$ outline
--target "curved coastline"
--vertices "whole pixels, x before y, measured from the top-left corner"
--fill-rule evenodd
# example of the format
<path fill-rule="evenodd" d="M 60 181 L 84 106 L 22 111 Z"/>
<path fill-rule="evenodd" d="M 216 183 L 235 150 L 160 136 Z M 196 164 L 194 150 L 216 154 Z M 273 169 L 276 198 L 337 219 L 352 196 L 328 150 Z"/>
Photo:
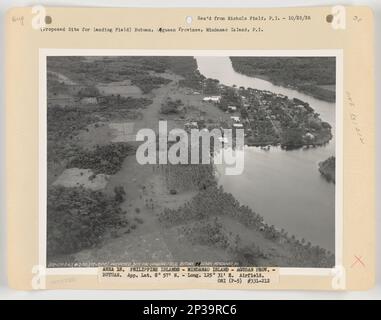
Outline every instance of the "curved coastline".
<path fill-rule="evenodd" d="M 309 166 L 312 168 L 308 170 L 313 175 L 313 184 L 319 184 L 319 190 L 326 187 L 321 185 L 323 183 L 318 172 L 315 176 L 312 170 L 316 170 L 318 162 L 327 157 L 323 155 L 327 153 L 331 154 L 335 144 L 334 137 L 335 124 L 334 121 L 334 111 L 332 118 L 332 113 L 326 112 L 321 113 L 321 114 L 325 120 L 329 122 L 332 126 L 333 133 L 327 140 L 322 143 L 315 146 L 307 146 L 302 149 L 298 150 L 283 150 L 276 144 L 269 146 L 270 144 L 250 146 L 248 143 L 248 148 L 257 154 L 256 159 L 260 159 L 260 163 L 264 163 L 263 165 L 267 167 L 268 157 L 274 160 L 271 162 L 278 166 L 282 166 L 282 161 L 276 158 L 278 156 L 271 156 L 275 153 L 279 154 L 279 153 L 283 154 L 279 157 L 284 157 L 283 155 L 287 155 L 287 159 L 288 159 L 284 165 L 285 167 L 289 164 L 297 164 L 297 161 L 303 161 L 302 158 L 306 155 L 308 159 Z M 230 177 L 219 177 L 219 184 L 223 186 L 223 187 L 226 192 L 231 192 L 235 196 L 236 200 L 239 194 L 238 201 L 243 204 L 251 207 L 253 206 L 249 204 L 254 204 L 256 211 L 260 213 L 268 221 L 266 211 L 260 209 L 270 204 L 270 209 L 274 212 L 271 208 L 277 208 L 278 206 L 274 204 L 274 201 L 268 201 L 261 199 L 262 203 L 259 204 L 258 201 L 253 200 L 253 196 L 246 196 L 241 193 L 237 194 L 242 187 L 242 183 L 237 183 Z M 214 71 L 206 70 L 205 74 L 203 68 L 200 69 L 200 64 L 206 64 L 206 62 L 196 58 L 199 66 L 199 72 L 205 76 L 210 77 L 217 78 L 222 83 L 227 85 L 231 85 L 236 84 L 237 86 L 241 85 L 238 80 L 233 77 L 229 75 L 229 79 L 230 83 L 223 82 L 217 75 L 223 74 L 223 70 L 224 71 L 229 74 L 230 70 L 225 70 L 223 66 L 221 66 L 222 71 L 220 70 Z M 270 218 L 271 224 L 278 225 L 289 231 L 291 230 L 291 233 L 298 234 L 294 231 L 298 231 L 301 229 L 295 230 L 295 227 L 292 232 L 292 228 L 288 228 L 287 225 L 276 223 L 277 217 L 274 218 L 274 213 Z M 313 199 L 315 204 L 312 209 L 314 219 L 317 219 L 315 211 L 319 210 L 320 206 L 317 199 Z M 253 194 L 255 197 L 255 191 L 261 188 L 257 186 L 254 186 L 248 181 L 247 183 L 243 181 L 248 189 L 248 185 L 245 184 L 249 183 L 250 185 L 249 190 L 253 190 Z M 264 80 L 260 79 L 260 80 L 255 79 L 255 80 L 250 79 L 251 83 L 257 83 L 264 90 Z M 271 86 L 276 89 L 278 93 L 286 94 L 284 93 L 290 91 L 290 90 L 281 88 L 276 85 Z M 327 203 L 332 203 L 331 209 L 333 212 L 330 219 L 334 219 L 334 192 L 333 194 L 333 200 L 331 195 L 330 197 L 332 200 Z M 306 101 L 307 100 L 311 102 L 311 107 L 313 107 L 317 104 L 314 97 L 306 97 Z M 325 106 L 324 107 L 323 111 L 328 110 L 332 106 L 326 102 L 322 102 L 321 105 Z M 262 180 L 255 179 L 259 176 L 258 171 L 252 170 L 258 173 L 254 174 L 254 180 L 258 180 L 257 184 Z M 291 207 L 290 211 L 296 208 L 295 201 L 291 201 Z M 323 245 L 323 247 L 334 250 L 334 245 Z M 305 235 L 308 231 L 304 232 L 306 233 L 299 236 L 299 239 L 304 238 L 302 237 L 312 239 Z M 276 180 L 275 174 L 270 176 L 271 182 Z M 308 188 L 301 188 L 303 189 L 301 194 L 306 193 Z M 323 192 L 329 194 L 332 188 L 328 189 Z M 247 81 L 249 77 L 243 76 L 242 80 Z M 290 200 L 284 199 L 284 200 L 280 199 L 281 202 L 286 200 L 286 204 L 290 202 Z M 290 176 L 289 173 L 285 172 L 284 177 Z M 303 179 L 297 184 L 299 185 L 303 185 Z M 305 93 L 301 92 L 301 98 L 304 98 Z M 264 193 L 263 188 L 259 190 L 262 194 Z M 320 223 L 324 223 L 325 220 L 320 220 Z M 280 169 L 276 166 L 276 170 L 282 170 L 282 168 Z M 268 198 L 268 195 L 266 195 L 262 198 Z M 316 243 L 316 240 L 312 240 L 313 243 Z M 283 190 L 282 188 L 278 188 L 279 190 Z M 294 236 L 295 240 L 298 236 Z M 265 182 L 266 186 L 269 183 Z M 310 192 L 312 197 L 313 192 Z M 254 159 L 251 156 L 250 159 Z M 279 186 L 275 186 L 275 189 Z M 259 194 L 257 198 L 260 198 Z M 307 217 L 302 219 L 308 219 Z M 309 228 L 305 229 L 309 231 Z M 297 160 L 300 158 L 302 160 Z M 324 194 L 321 196 L 324 197 Z"/>

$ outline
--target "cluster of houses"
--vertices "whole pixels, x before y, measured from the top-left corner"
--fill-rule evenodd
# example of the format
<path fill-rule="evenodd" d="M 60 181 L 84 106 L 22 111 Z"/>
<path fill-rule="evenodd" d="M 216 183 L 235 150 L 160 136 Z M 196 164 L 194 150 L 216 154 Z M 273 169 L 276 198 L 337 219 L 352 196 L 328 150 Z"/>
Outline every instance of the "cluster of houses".
<path fill-rule="evenodd" d="M 203 101 L 206 102 L 220 103 L 221 99 L 221 96 L 207 96 L 203 98 Z"/>
<path fill-rule="evenodd" d="M 250 136 L 252 131 L 249 124 L 257 118 L 255 114 L 262 112 L 257 116 L 265 117 L 270 121 L 284 121 L 287 128 L 287 120 L 292 121 L 291 117 L 294 115 L 298 118 L 304 118 L 308 115 L 303 114 L 312 110 L 307 103 L 295 98 L 292 100 L 293 104 L 290 104 L 288 96 L 281 94 L 276 94 L 272 92 L 253 89 L 248 89 L 253 92 L 242 94 L 245 89 L 238 89 L 238 94 L 241 94 L 239 101 L 239 106 L 233 104 L 234 102 L 226 107 L 226 113 L 230 113 L 230 127 L 234 129 L 241 129 L 246 128 L 245 136 Z M 305 142 L 313 144 L 316 139 L 315 130 L 311 127 L 302 137 Z M 211 103 L 220 104 L 222 99 L 220 95 L 212 95 L 203 97 L 203 102 L 207 102 Z M 281 110 L 285 111 L 289 117 L 283 117 Z M 262 148 L 268 150 L 270 146 L 267 146 Z M 287 109 L 292 106 L 292 111 Z M 270 107 L 269 113 L 267 107 Z M 190 124 L 191 128 L 194 125 Z"/>
<path fill-rule="evenodd" d="M 244 126 L 241 122 L 240 117 L 238 116 L 233 116 L 229 117 L 233 120 L 233 128 L 243 128 Z M 221 99 L 221 96 L 207 96 L 203 98 L 203 101 L 206 102 L 220 103 Z M 239 111 L 237 106 L 228 106 L 227 108 L 227 112 L 232 113 Z M 187 128 L 188 127 L 189 129 L 189 125 L 185 127 Z"/>
<path fill-rule="evenodd" d="M 232 119 L 233 123 L 233 128 L 241 129 L 243 128 L 243 124 L 242 124 L 239 116 L 231 116 L 230 118 Z"/>
<path fill-rule="evenodd" d="M 84 105 L 94 105 L 98 104 L 98 98 L 96 97 L 83 97 L 82 99 L 81 97 L 80 103 Z"/>

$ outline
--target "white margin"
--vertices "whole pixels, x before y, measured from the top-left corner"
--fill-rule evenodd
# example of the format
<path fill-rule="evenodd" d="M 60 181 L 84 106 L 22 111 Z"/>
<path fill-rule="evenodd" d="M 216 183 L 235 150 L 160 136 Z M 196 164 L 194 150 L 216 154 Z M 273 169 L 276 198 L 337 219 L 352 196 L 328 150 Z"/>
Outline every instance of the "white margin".
<path fill-rule="evenodd" d="M 46 229 L 47 231 L 47 72 L 46 55 L 43 54 L 43 50 L 39 49 L 39 125 L 39 179 L 38 183 L 39 187 L 39 265 L 46 269 L 47 236 Z"/>
<path fill-rule="evenodd" d="M 47 204 L 47 115 L 47 72 L 46 57 L 51 56 L 155 56 L 262 56 L 275 57 L 279 56 L 298 57 L 314 56 L 321 57 L 336 56 L 336 82 L 335 149 L 336 164 L 335 191 L 335 268 L 279 268 L 279 275 L 306 276 L 333 276 L 336 268 L 343 266 L 343 93 L 343 49 L 305 50 L 211 50 L 168 50 L 146 49 L 142 50 L 132 49 L 57 49 L 39 48 L 39 54 L 39 225 L 39 265 L 47 269 L 45 275 L 98 275 L 98 268 L 46 268 L 47 222 L 46 224 Z"/>

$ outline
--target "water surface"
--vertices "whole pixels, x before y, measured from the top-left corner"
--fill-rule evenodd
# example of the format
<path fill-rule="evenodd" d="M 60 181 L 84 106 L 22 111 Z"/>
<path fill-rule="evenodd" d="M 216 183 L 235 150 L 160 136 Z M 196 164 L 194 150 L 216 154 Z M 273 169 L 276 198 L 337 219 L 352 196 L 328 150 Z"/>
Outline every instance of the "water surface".
<path fill-rule="evenodd" d="M 299 238 L 304 238 L 314 245 L 318 245 L 334 252 L 335 192 L 335 185 L 326 181 L 320 174 L 318 170 L 318 163 L 335 154 L 334 138 L 326 146 L 302 150 L 285 151 L 273 146 L 268 152 L 256 147 L 247 147 L 245 154 L 245 168 L 243 174 L 238 176 L 228 176 L 220 174 L 219 182 L 227 192 L 231 193 L 243 204 L 250 206 L 253 210 L 262 215 L 267 223 L 272 224 L 279 228 L 284 228 L 289 234 L 293 234 Z M 208 78 L 218 79 L 221 84 L 241 86 L 283 94 L 291 98 L 297 98 L 309 103 L 314 110 L 320 114 L 322 119 L 330 123 L 334 134 L 335 126 L 335 104 L 319 100 L 292 89 L 274 85 L 268 81 L 243 75 L 234 71 L 229 57 L 196 57 L 199 71 Z"/>

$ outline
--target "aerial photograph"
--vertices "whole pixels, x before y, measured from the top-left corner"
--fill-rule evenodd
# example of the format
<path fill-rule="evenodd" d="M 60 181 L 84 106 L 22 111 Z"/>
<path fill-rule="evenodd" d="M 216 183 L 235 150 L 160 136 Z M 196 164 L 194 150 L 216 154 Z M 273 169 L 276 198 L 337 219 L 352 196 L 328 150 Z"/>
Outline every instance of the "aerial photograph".
<path fill-rule="evenodd" d="M 47 169 L 46 248 L 47 268 L 62 268 L 134 265 L 211 265 L 304 268 L 332 268 L 335 264 L 335 184 L 336 56 L 282 56 L 277 56 L 70 56 L 48 56 L 46 61 L 47 97 Z M 233 166 L 232 162 L 217 163 L 215 159 L 226 150 L 243 153 L 242 169 L 230 175 L 226 169 Z M 208 153 L 198 147 L 182 148 L 192 144 L 191 133 L 222 132 L 220 137 L 210 137 Z M 211 161 L 180 161 L 176 163 L 170 159 L 182 153 L 186 160 L 203 158 L 207 153 Z M 168 139 L 171 130 L 183 133 L 183 137 Z M 152 132 L 152 139 L 141 139 L 144 132 Z M 154 155 L 144 164 L 141 158 L 150 153 Z M 242 147 L 237 141 L 243 136 Z"/>

